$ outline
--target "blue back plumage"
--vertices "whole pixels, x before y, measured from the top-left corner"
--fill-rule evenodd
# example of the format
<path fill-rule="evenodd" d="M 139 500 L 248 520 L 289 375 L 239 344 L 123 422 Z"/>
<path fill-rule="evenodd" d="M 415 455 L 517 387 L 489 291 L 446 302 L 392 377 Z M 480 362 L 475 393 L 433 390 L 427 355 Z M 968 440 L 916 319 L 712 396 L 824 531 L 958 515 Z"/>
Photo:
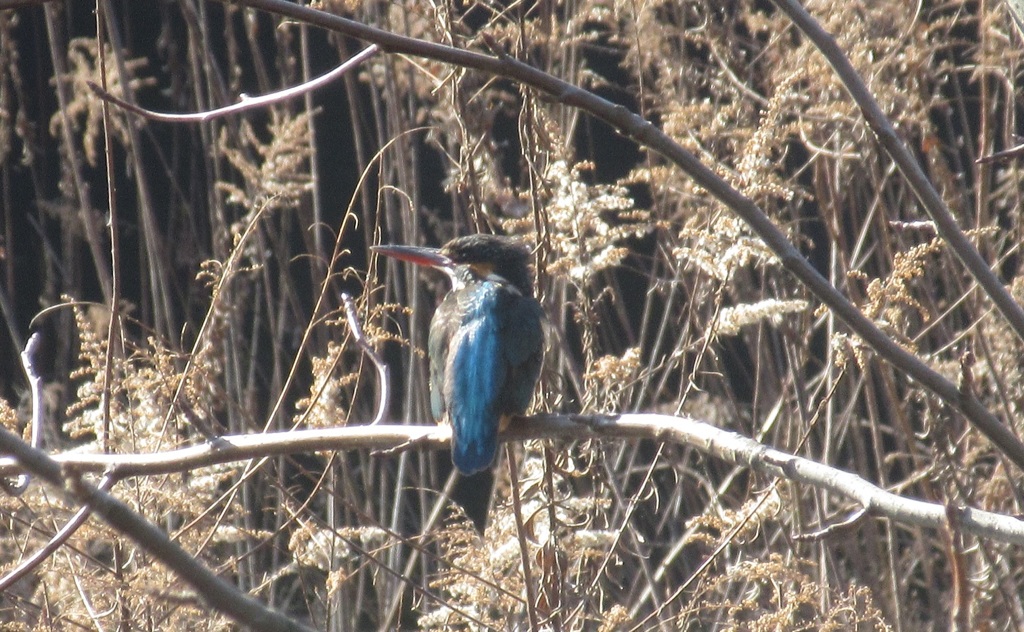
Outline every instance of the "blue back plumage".
<path fill-rule="evenodd" d="M 435 384 L 433 403 L 447 408 L 453 428 L 452 460 L 462 474 L 469 474 L 491 467 L 496 454 L 500 418 L 505 415 L 522 413 L 529 404 L 540 370 L 543 341 L 540 306 L 534 299 L 522 296 L 516 289 L 502 282 L 487 280 L 455 292 L 451 299 L 459 303 L 461 316 L 457 323 L 450 323 L 434 336 L 433 330 L 431 343 L 442 344 L 442 339 L 447 338 L 449 350 L 441 384 Z"/>
<path fill-rule="evenodd" d="M 454 437 L 452 457 L 457 468 L 464 473 L 472 473 L 489 467 L 493 462 L 497 448 L 498 418 L 496 407 L 499 394 L 506 377 L 507 367 L 502 356 L 499 337 L 502 315 L 499 309 L 499 289 L 494 283 L 483 283 L 476 291 L 469 309 L 452 343 L 453 351 L 452 364 L 448 373 L 451 392 L 450 403 Z"/>

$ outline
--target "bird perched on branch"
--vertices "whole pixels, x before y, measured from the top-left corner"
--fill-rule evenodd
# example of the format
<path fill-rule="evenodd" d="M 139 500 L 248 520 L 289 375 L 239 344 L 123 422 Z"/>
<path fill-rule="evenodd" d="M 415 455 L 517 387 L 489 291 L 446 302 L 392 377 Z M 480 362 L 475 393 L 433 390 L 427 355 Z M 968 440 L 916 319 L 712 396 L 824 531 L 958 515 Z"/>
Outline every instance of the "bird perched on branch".
<path fill-rule="evenodd" d="M 533 295 L 528 248 L 512 238 L 480 234 L 453 239 L 440 249 L 409 246 L 377 246 L 372 249 L 382 255 L 442 270 L 450 279 L 452 287 L 435 312 L 431 322 L 428 346 L 432 414 L 437 421 L 450 421 L 453 430 L 452 459 L 458 471 L 466 476 L 489 469 L 495 461 L 499 432 L 506 427 L 511 416 L 523 413 L 528 406 L 540 373 L 543 353 L 542 309 Z M 480 517 L 471 516 L 482 531 Z"/>

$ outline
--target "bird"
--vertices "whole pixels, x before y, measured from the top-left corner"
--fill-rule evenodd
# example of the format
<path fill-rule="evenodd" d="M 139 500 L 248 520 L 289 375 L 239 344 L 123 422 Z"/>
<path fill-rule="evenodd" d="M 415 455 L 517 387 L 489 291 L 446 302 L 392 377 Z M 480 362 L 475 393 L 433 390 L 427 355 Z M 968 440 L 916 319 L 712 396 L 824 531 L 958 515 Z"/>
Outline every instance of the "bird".
<path fill-rule="evenodd" d="M 455 467 L 464 477 L 490 470 L 495 462 L 499 433 L 507 427 L 511 417 L 524 413 L 528 407 L 540 375 L 544 350 L 543 311 L 534 294 L 529 262 L 531 255 L 529 248 L 515 238 L 486 234 L 456 237 L 440 248 L 399 245 L 374 246 L 370 249 L 381 255 L 442 270 L 450 278 L 451 287 L 432 316 L 428 338 L 429 378 L 431 411 L 435 421 L 450 423 L 452 428 L 451 456 Z M 481 528 L 480 520 L 474 516 L 474 522 Z"/>

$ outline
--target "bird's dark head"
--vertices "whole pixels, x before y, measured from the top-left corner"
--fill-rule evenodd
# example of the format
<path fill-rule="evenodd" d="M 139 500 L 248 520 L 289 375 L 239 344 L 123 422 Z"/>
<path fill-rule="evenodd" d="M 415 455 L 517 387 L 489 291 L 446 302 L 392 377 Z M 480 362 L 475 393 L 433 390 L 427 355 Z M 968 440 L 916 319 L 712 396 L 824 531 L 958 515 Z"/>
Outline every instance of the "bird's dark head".
<path fill-rule="evenodd" d="M 533 296 L 532 281 L 529 267 L 530 249 L 517 239 L 496 235 L 476 234 L 453 239 L 439 249 L 409 246 L 376 246 L 372 248 L 375 252 L 417 264 L 442 269 L 451 276 L 455 284 L 463 284 L 483 280 L 492 275 L 500 277 L 517 289 L 524 296 Z"/>
<path fill-rule="evenodd" d="M 457 266 L 465 266 L 474 279 L 481 280 L 493 274 L 504 279 L 519 290 L 524 296 L 533 296 L 532 281 L 529 268 L 530 252 L 528 247 L 516 239 L 495 235 L 478 234 L 452 239 L 440 250 Z"/>

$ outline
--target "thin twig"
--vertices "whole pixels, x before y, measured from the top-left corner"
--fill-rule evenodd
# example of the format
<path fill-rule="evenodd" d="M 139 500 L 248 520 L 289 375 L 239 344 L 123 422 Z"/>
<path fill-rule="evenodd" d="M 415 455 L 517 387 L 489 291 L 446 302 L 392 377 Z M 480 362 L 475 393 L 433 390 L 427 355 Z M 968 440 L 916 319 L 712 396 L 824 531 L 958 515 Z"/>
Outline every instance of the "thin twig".
<path fill-rule="evenodd" d="M 457 480 L 461 475 L 453 469 L 424 523 L 419 527 L 420 533 L 424 535 L 432 533 L 450 499 Z M 424 547 L 416 544 L 411 539 L 405 542 L 412 549 L 400 574 L 387 570 L 415 591 L 419 592 L 432 599 L 439 599 L 434 595 L 427 593 L 415 581 L 411 581 L 415 567 L 425 553 Z M 526 607 L 526 602 L 518 593 L 514 593 L 489 578 L 482 575 L 451 560 L 445 560 L 451 570 L 467 576 L 485 585 L 490 589 Z M 379 628 L 383 630 L 396 629 L 395 621 L 404 602 L 404 591 L 395 591 L 389 603 L 386 616 Z M 438 600 L 442 603 L 483 628 L 486 624 L 457 609 L 450 603 Z"/>
<path fill-rule="evenodd" d="M 845 531 L 859 524 L 867 514 L 866 508 L 861 507 L 842 520 L 837 522 L 832 523 L 817 530 L 816 531 L 792 535 L 792 539 L 797 542 L 811 543 L 820 541 L 833 536 L 842 531 Z"/>
<path fill-rule="evenodd" d="M 629 629 L 630 632 L 646 629 L 645 624 L 654 618 L 660 616 L 665 608 L 677 599 L 705 573 L 719 557 L 727 547 L 733 543 L 736 537 L 748 524 L 768 499 L 772 496 L 774 492 L 770 491 L 762 494 L 753 508 L 724 535 L 716 547 L 689 576 L 685 581 L 681 583 L 663 603 Z M 635 607 L 630 616 L 635 618 L 638 614 Z"/>
<path fill-rule="evenodd" d="M 532 571 L 532 562 L 529 547 L 527 528 L 523 518 L 518 475 L 518 466 L 514 451 L 506 446 L 507 462 L 510 479 L 510 492 L 523 573 L 523 579 L 526 595 L 526 608 L 531 632 L 539 632 L 540 626 L 537 611 L 537 588 Z M 555 537 L 553 532 L 547 537 Z"/>
<path fill-rule="evenodd" d="M 952 603 L 950 613 L 951 624 L 949 629 L 953 632 L 966 632 L 975 629 L 971 624 L 971 606 L 970 602 L 971 594 L 970 586 L 971 582 L 968 576 L 968 566 L 965 556 L 963 536 L 959 519 L 959 509 L 951 505 L 947 505 L 947 516 L 948 522 L 947 529 L 943 530 L 943 537 L 950 566 L 950 571 L 953 587 Z"/>
<path fill-rule="evenodd" d="M 341 297 L 345 308 L 346 318 L 355 342 L 374 365 L 378 374 L 378 402 L 376 415 L 369 425 L 376 425 L 389 416 L 389 369 L 370 344 L 366 338 L 361 325 L 353 298 L 348 293 L 342 293 Z"/>
<path fill-rule="evenodd" d="M 975 161 L 976 164 L 985 164 L 1011 158 L 1015 158 L 1024 154 L 1024 144 L 1020 144 L 1013 147 L 977 158 Z"/>
<path fill-rule="evenodd" d="M 217 118 L 283 102 L 319 88 L 335 80 L 371 57 L 380 50 L 376 45 L 370 45 L 331 71 L 307 82 L 276 92 L 256 97 L 241 96 L 241 101 L 235 104 L 203 112 L 185 114 L 163 113 L 146 109 L 119 98 L 93 82 L 87 82 L 88 86 L 98 97 L 127 111 L 154 121 L 173 123 L 203 123 Z"/>
<path fill-rule="evenodd" d="M 99 441 L 105 452 L 109 448 L 111 419 L 114 359 L 121 342 L 120 306 L 122 293 L 121 256 L 119 233 L 120 222 L 117 203 L 114 159 L 111 141 L 109 108 L 107 102 L 102 102 L 101 108 L 107 192 L 107 210 L 110 240 L 110 262 L 111 294 L 109 306 L 109 319 L 103 368 L 100 406 L 102 417 L 102 429 Z M 95 12 L 97 35 L 97 47 L 100 76 L 103 83 L 101 89 L 105 92 L 107 88 L 106 48 L 103 41 L 103 15 L 106 10 L 105 4 L 98 1 Z"/>
<path fill-rule="evenodd" d="M 0 285 L 0 315 L 2 315 L 8 334 L 15 348 L 23 348 L 25 344 L 20 333 L 14 305 L 4 287 Z"/>

